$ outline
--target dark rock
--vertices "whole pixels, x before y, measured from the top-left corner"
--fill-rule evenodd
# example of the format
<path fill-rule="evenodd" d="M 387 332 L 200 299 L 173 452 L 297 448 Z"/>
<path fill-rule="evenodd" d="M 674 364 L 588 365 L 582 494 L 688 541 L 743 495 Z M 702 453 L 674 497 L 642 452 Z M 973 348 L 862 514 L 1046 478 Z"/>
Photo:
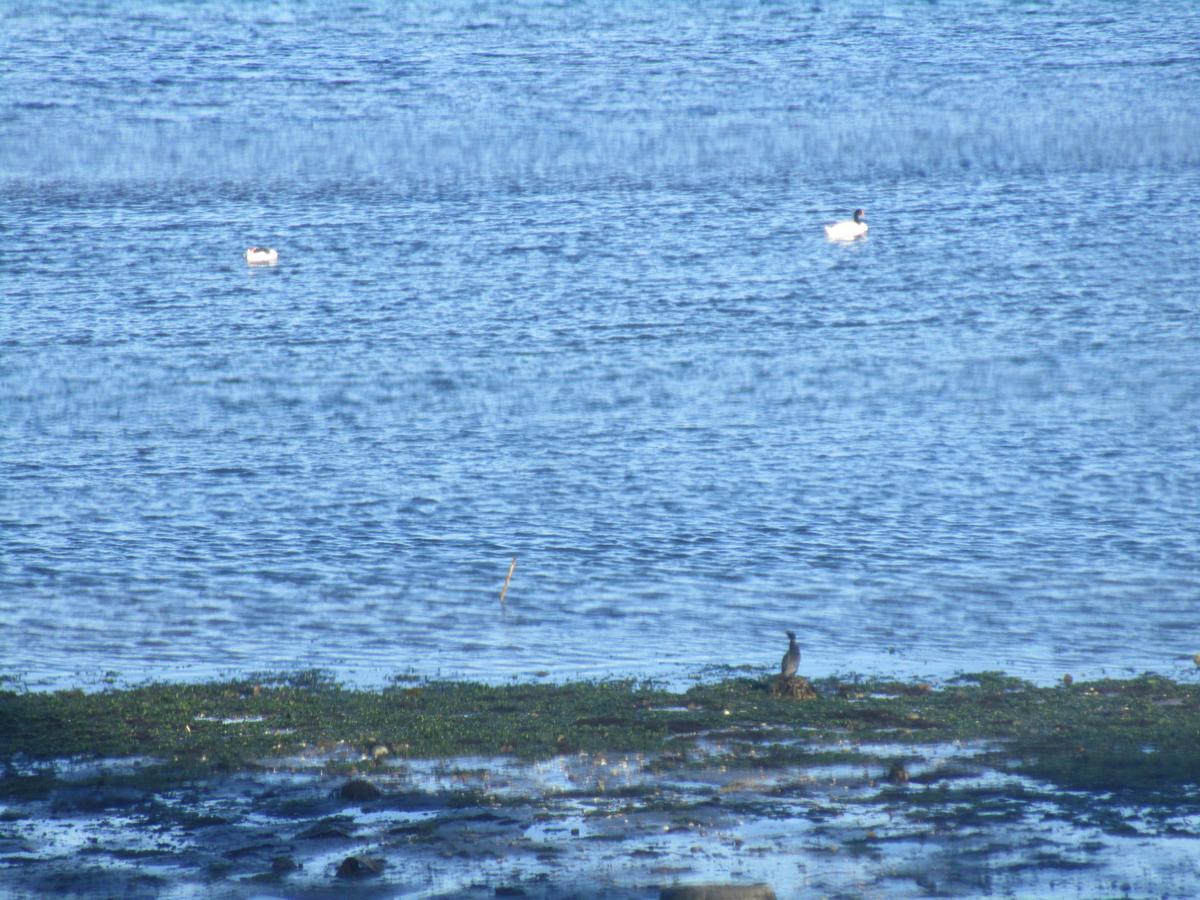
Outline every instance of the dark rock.
<path fill-rule="evenodd" d="M 276 849 L 277 843 L 273 838 L 266 841 L 238 846 L 225 851 L 224 857 L 230 859 L 238 859 L 245 856 L 254 855 L 261 855 Z"/>
<path fill-rule="evenodd" d="M 235 824 L 234 820 L 224 816 L 182 813 L 178 813 L 176 817 L 180 828 L 186 831 L 190 831 L 221 826 L 227 826 Z"/>
<path fill-rule="evenodd" d="M 299 833 L 296 837 L 304 839 L 348 839 L 354 836 L 355 828 L 352 820 L 340 818 L 331 818 L 316 823 Z"/>
<path fill-rule="evenodd" d="M 378 799 L 382 794 L 380 790 L 369 782 L 361 779 L 352 779 L 343 784 L 337 793 L 341 799 L 353 802 L 364 802 Z"/>
<path fill-rule="evenodd" d="M 362 856 L 349 856 L 338 867 L 336 874 L 338 878 L 358 878 L 375 876 L 381 873 L 385 865 L 384 860 Z"/>
<path fill-rule="evenodd" d="M 280 856 L 273 859 L 271 866 L 272 872 L 278 875 L 283 875 L 300 869 L 301 867 L 295 860 L 287 856 Z"/>
<path fill-rule="evenodd" d="M 153 801 L 153 794 L 133 787 L 115 786 L 101 786 L 99 787 L 73 787 L 63 788 L 55 792 L 51 808 L 57 813 L 72 812 L 96 813 L 114 809 L 125 809 L 144 805 Z"/>

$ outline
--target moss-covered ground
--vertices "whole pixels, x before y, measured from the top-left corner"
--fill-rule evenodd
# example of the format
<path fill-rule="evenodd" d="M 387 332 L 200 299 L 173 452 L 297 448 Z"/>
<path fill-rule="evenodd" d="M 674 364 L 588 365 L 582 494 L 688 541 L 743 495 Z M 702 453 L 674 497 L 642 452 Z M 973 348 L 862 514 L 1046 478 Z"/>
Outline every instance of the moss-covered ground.
<path fill-rule="evenodd" d="M 268 757 L 277 758 L 335 744 L 359 747 L 367 758 L 432 758 L 509 755 L 530 760 L 577 752 L 642 752 L 685 766 L 700 742 L 718 735 L 734 753 L 770 741 L 781 764 L 837 742 L 854 744 L 854 760 L 871 753 L 872 744 L 928 745 L 985 740 L 995 743 L 990 765 L 1081 790 L 1149 790 L 1200 782 L 1200 687 L 1153 676 L 1044 687 L 994 673 L 981 673 L 942 686 L 868 679 L 814 681 L 817 698 L 801 701 L 777 695 L 769 678 L 740 677 L 672 692 L 647 684 L 615 681 L 494 686 L 457 682 L 404 683 L 382 690 L 350 689 L 314 674 L 206 684 L 156 684 L 97 692 L 0 692 L 0 760 L 151 756 L 187 772 L 243 770 Z M 770 765 L 771 753 L 754 753 L 758 765 Z"/>

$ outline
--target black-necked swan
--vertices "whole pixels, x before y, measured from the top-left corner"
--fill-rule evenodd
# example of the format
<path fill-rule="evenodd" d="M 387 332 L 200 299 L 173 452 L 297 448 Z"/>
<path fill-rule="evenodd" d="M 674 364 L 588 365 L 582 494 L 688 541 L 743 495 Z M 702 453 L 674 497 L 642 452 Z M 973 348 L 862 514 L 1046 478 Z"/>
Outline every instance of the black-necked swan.
<path fill-rule="evenodd" d="M 865 236 L 868 230 L 868 226 L 865 220 L 865 214 L 863 209 L 856 209 L 851 220 L 843 220 L 824 226 L 825 233 L 829 240 L 840 241 L 849 241 Z"/>
<path fill-rule="evenodd" d="M 248 264 L 255 265 L 274 265 L 278 260 L 278 253 L 275 249 L 259 247 L 250 247 L 245 251 L 244 256 Z"/>

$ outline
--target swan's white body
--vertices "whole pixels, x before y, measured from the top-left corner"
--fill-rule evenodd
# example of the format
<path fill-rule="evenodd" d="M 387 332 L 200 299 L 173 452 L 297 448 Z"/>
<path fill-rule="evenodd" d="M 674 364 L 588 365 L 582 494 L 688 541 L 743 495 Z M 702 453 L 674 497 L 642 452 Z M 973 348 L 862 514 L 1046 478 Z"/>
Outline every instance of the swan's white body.
<path fill-rule="evenodd" d="M 868 228 L 863 210 L 859 209 L 855 211 L 853 219 L 839 221 L 829 225 L 824 226 L 825 234 L 830 241 L 851 241 L 866 235 Z"/>
<path fill-rule="evenodd" d="M 274 249 L 258 247 L 251 247 L 245 251 L 244 256 L 248 264 L 253 265 L 273 265 L 277 263 L 278 259 L 278 252 Z"/>

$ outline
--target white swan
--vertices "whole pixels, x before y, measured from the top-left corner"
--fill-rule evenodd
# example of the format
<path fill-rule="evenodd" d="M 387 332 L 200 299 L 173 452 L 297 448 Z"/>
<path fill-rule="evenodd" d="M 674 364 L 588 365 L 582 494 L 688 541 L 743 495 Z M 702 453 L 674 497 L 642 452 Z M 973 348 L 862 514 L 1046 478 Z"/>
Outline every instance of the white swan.
<path fill-rule="evenodd" d="M 278 253 L 275 249 L 259 247 L 250 247 L 244 252 L 244 256 L 248 264 L 253 265 L 273 265 L 277 263 L 278 259 Z"/>
<path fill-rule="evenodd" d="M 868 230 L 864 210 L 856 209 L 851 220 L 843 220 L 824 226 L 825 234 L 830 241 L 850 241 L 865 236 Z"/>

